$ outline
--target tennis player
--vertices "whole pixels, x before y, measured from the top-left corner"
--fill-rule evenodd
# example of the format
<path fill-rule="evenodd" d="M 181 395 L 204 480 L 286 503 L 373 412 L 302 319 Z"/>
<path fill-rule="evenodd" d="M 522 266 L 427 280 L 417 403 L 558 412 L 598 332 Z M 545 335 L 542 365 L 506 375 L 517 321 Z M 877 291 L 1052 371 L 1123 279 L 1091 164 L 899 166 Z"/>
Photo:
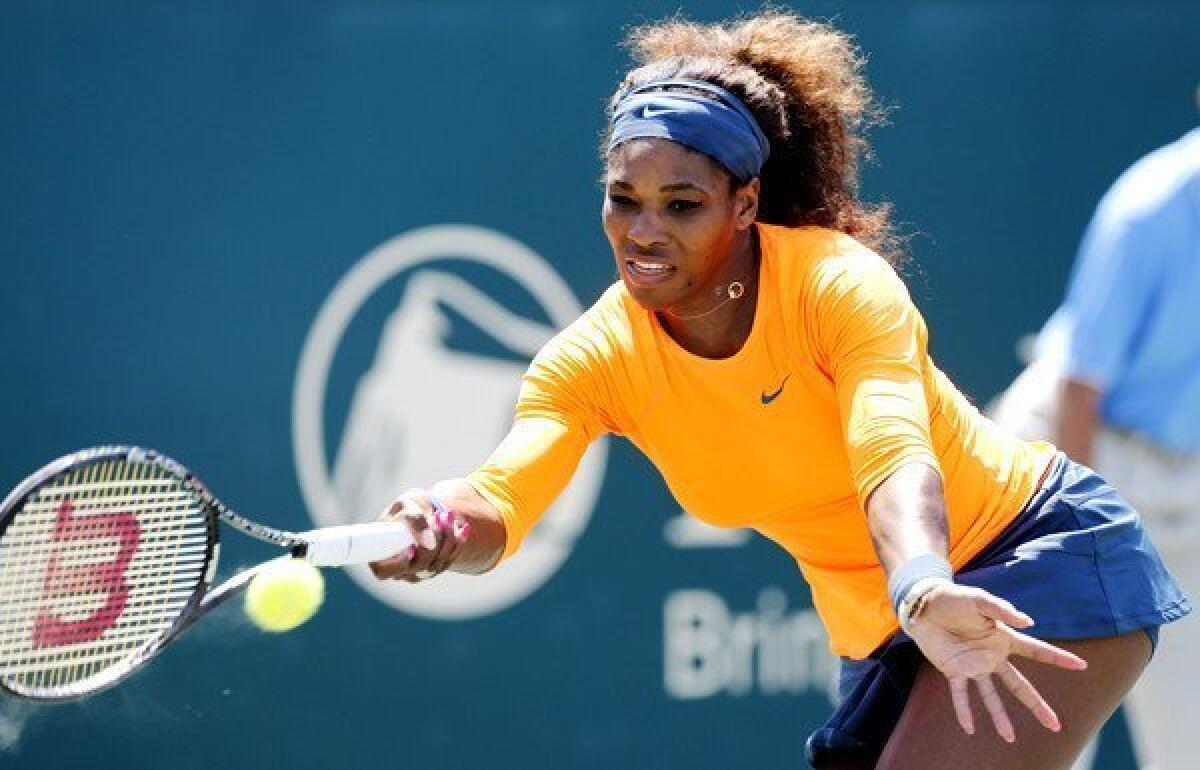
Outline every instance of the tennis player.
<path fill-rule="evenodd" d="M 860 130 L 875 112 L 857 51 L 845 35 L 826 25 L 771 11 L 733 23 L 704 25 L 675 20 L 636 29 L 628 42 L 642 64 L 627 75 L 612 100 L 605 156 L 603 222 L 621 280 L 538 354 L 524 377 L 511 431 L 483 466 L 467 476 L 403 494 L 382 517 L 409 522 L 421 545 L 373 566 L 378 577 L 419 581 L 446 569 L 480 573 L 517 553 L 523 537 L 569 480 L 588 443 L 605 432 L 624 435 L 651 458 L 684 508 L 714 526 L 755 528 L 795 557 L 842 664 L 840 707 L 808 740 L 808 760 L 820 768 L 1066 768 L 1138 678 L 1151 655 L 1158 627 L 1190 611 L 1129 506 L 1102 478 L 1043 443 L 1022 442 L 982 417 L 930 360 L 924 322 L 889 260 L 888 212 L 857 200 L 857 160 L 868 147 Z M 981 726 L 980 702 L 993 727 Z"/>

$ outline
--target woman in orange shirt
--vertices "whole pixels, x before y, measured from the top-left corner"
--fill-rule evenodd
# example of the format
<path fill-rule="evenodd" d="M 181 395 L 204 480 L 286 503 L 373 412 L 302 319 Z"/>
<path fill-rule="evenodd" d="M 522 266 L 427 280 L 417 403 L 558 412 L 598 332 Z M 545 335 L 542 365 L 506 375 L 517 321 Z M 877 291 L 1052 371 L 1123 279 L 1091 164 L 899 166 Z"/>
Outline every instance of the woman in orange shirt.
<path fill-rule="evenodd" d="M 814 767 L 958 768 L 968 753 L 975 768 L 1065 768 L 1116 707 L 1149 659 L 1159 627 L 1190 610 L 1126 503 L 1095 474 L 1044 445 L 1021 442 L 980 416 L 929 359 L 925 324 L 889 261 L 887 211 L 856 200 L 856 160 L 867 147 L 858 130 L 873 110 L 857 53 L 846 37 L 828 26 L 774 11 L 728 25 L 665 22 L 635 30 L 630 43 L 643 64 L 628 74 L 612 100 L 606 153 L 604 225 L 622 279 L 540 352 L 525 375 L 511 432 L 484 465 L 466 477 L 405 493 L 382 516 L 409 523 L 419 545 L 373 567 L 379 577 L 418 581 L 444 570 L 483 572 L 510 556 L 569 478 L 590 441 L 604 432 L 624 435 L 650 457 L 686 510 L 717 526 L 752 527 L 790 552 L 808 581 L 835 652 L 843 657 L 840 707 L 807 744 Z M 974 739 L 971 681 L 995 728 Z M 1010 747 L 1020 732 L 1023 752 Z"/>

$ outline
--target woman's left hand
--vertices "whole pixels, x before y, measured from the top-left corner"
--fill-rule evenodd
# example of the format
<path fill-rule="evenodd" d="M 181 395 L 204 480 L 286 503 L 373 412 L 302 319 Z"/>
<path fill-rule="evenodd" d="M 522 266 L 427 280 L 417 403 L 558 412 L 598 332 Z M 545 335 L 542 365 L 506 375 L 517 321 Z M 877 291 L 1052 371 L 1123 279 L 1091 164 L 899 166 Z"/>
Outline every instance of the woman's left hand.
<path fill-rule="evenodd" d="M 974 734 L 974 721 L 968 695 L 968 681 L 974 681 L 999 735 L 1007 742 L 1015 742 L 1015 732 L 993 678 L 997 677 L 1045 728 L 1058 732 L 1060 728 L 1058 717 L 1036 689 L 1008 660 L 1015 655 L 1067 669 L 1080 670 L 1088 666 L 1084 660 L 1071 653 L 1017 631 L 1033 625 L 1033 620 L 1006 601 L 978 588 L 947 583 L 934 588 L 926 595 L 920 612 L 909 624 L 909 633 L 927 659 L 947 677 L 958 722 L 968 734 Z"/>

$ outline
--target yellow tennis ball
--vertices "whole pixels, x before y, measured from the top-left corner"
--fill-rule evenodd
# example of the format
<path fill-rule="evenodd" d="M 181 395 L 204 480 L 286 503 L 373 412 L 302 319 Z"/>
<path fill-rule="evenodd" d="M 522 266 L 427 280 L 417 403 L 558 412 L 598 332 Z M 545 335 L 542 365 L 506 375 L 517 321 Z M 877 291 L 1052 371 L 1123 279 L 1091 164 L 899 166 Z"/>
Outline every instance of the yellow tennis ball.
<path fill-rule="evenodd" d="M 257 574 L 251 581 L 245 593 L 245 613 L 261 629 L 272 632 L 285 632 L 293 629 L 305 622 L 315 614 L 324 599 L 324 580 L 319 569 L 301 559 L 289 559 L 271 563 Z"/>

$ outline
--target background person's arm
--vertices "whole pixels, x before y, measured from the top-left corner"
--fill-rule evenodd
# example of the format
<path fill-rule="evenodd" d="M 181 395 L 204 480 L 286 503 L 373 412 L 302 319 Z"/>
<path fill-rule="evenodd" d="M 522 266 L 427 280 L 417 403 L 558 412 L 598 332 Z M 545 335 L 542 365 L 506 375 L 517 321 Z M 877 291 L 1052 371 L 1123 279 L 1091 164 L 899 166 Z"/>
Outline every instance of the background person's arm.
<path fill-rule="evenodd" d="M 1059 387 L 1052 441 L 1077 463 L 1092 464 L 1095 437 L 1103 423 L 1102 399 L 1117 386 L 1139 351 L 1142 330 L 1154 311 L 1155 300 L 1164 277 L 1165 257 L 1171 250 L 1159 245 L 1176 237 L 1177 227 L 1146 213 L 1141 205 L 1132 205 L 1118 183 L 1099 204 L 1082 241 L 1067 292 L 1064 308 L 1068 325 L 1064 381 Z"/>
<path fill-rule="evenodd" d="M 1087 465 L 1091 464 L 1095 438 L 1101 425 L 1100 407 L 1101 393 L 1096 387 L 1081 380 L 1067 377 L 1060 386 L 1052 441 L 1057 447 L 1075 461 Z"/>

